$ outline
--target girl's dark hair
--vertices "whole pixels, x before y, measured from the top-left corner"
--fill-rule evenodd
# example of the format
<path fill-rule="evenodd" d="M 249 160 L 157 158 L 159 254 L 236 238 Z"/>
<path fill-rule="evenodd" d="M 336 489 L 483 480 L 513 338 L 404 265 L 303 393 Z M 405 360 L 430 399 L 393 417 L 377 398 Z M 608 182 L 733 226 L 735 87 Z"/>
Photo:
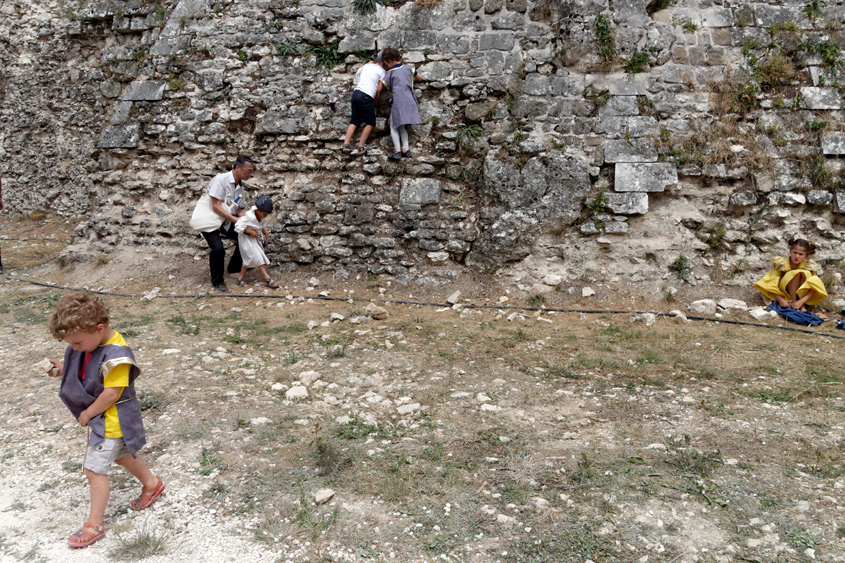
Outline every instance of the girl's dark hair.
<path fill-rule="evenodd" d="M 798 246 L 806 250 L 808 258 L 814 253 L 816 249 L 815 245 L 814 245 L 805 239 L 796 238 L 789 241 L 788 245 L 791 250 L 794 246 Z"/>

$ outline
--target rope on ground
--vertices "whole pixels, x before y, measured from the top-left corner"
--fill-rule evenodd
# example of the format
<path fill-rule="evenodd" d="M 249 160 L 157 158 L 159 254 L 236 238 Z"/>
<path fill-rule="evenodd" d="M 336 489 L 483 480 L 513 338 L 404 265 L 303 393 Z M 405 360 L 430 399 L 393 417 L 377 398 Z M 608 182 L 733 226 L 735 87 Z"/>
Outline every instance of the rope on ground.
<path fill-rule="evenodd" d="M 413 305 L 431 307 L 451 307 L 449 303 L 426 302 L 373 298 L 333 297 L 318 295 L 314 296 L 282 295 L 265 295 L 217 293 L 213 294 L 155 295 L 154 299 L 193 299 L 218 298 L 277 299 L 281 300 L 300 299 L 309 299 L 327 301 L 360 302 L 373 302 L 385 304 Z M 469 304 L 462 307 L 466 309 L 481 309 L 593 314 L 650 314 L 674 319 L 675 314 L 662 312 L 634 310 L 578 309 L 505 305 L 481 305 Z M 773 325 L 726 319 L 720 319 L 686 314 L 687 319 L 694 320 L 797 332 L 836 339 L 845 340 L 844 336 L 794 327 Z M 66 286 L 26 279 L 9 272 L 6 277 L 11 280 L 38 286 L 67 291 L 81 291 L 100 295 L 140 299 L 145 295 L 130 294 Z M 33 269 L 24 273 L 30 273 Z"/>

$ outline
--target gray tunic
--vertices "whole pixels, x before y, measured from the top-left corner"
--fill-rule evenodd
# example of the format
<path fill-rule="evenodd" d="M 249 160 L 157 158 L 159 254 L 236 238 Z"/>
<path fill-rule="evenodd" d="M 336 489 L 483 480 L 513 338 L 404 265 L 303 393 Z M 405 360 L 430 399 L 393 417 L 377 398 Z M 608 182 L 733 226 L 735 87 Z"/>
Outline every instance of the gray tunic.
<path fill-rule="evenodd" d="M 404 125 L 420 124 L 421 120 L 413 85 L 415 73 L 413 66 L 406 64 L 388 70 L 383 83 L 392 91 L 392 107 L 390 121 L 392 127 L 398 127 Z"/>
<path fill-rule="evenodd" d="M 94 350 L 87 365 L 84 379 L 80 379 L 79 375 L 84 359 L 84 352 L 74 351 L 71 346 L 67 347 L 64 359 L 64 368 L 59 393 L 61 399 L 77 420 L 83 410 L 91 405 L 104 390 L 104 382 L 103 365 L 108 363 L 108 370 L 121 363 L 130 363 L 129 386 L 124 389 L 122 396 L 116 404 L 121 430 L 126 447 L 134 457 L 146 443 L 139 402 L 135 395 L 134 382 L 141 370 L 136 366 L 132 349 L 118 345 L 103 345 Z M 105 427 L 103 413 L 89 420 L 88 425 L 92 430 L 88 445 L 95 445 L 105 438 Z"/>

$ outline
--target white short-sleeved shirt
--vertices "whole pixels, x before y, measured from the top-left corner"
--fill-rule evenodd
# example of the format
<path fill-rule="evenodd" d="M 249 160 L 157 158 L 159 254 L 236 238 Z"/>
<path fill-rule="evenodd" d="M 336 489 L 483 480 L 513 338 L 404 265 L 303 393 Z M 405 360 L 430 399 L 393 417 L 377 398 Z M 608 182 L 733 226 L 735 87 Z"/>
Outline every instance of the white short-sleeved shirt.
<path fill-rule="evenodd" d="M 360 67 L 356 73 L 355 80 L 355 89 L 360 90 L 371 97 L 375 97 L 377 92 L 379 83 L 385 76 L 385 71 L 381 65 L 373 63 L 367 63 Z"/>
<path fill-rule="evenodd" d="M 228 171 L 217 175 L 211 180 L 205 192 L 210 196 L 221 201 L 225 204 L 233 202 L 240 196 L 239 204 L 240 209 L 245 207 L 245 191 L 242 183 L 238 184 L 235 183 L 234 176 L 232 171 Z M 226 221 L 227 226 L 230 222 Z"/>

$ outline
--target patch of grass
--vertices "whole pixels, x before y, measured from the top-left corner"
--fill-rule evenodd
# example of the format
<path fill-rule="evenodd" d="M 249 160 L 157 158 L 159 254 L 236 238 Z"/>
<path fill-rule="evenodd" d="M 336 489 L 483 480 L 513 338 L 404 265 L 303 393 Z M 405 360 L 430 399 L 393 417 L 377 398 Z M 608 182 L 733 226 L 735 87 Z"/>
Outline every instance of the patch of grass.
<path fill-rule="evenodd" d="M 141 412 L 162 408 L 167 404 L 164 393 L 147 391 L 138 392 L 138 398 Z"/>
<path fill-rule="evenodd" d="M 66 472 L 70 473 L 79 472 L 82 470 L 82 463 L 76 460 L 68 460 L 62 463 L 62 469 Z"/>
<path fill-rule="evenodd" d="M 287 351 L 283 356 L 283 363 L 286 365 L 294 365 L 300 361 L 305 358 L 305 355 L 294 351 Z"/>
<path fill-rule="evenodd" d="M 687 280 L 692 271 L 692 267 L 690 263 L 686 257 L 682 253 L 678 258 L 669 265 L 669 270 L 676 272 L 679 279 L 683 280 Z"/>
<path fill-rule="evenodd" d="M 338 50 L 339 42 L 335 41 L 328 45 L 318 45 L 306 47 L 304 53 L 314 55 L 316 68 L 321 68 L 329 70 L 341 61 L 341 56 Z"/>
<path fill-rule="evenodd" d="M 611 28 L 609 18 L 604 14 L 599 14 L 596 16 L 595 25 L 596 39 L 598 47 L 598 54 L 603 62 L 611 62 L 615 57 L 616 48 L 615 35 Z"/>
<path fill-rule="evenodd" d="M 770 404 L 789 402 L 793 400 L 793 398 L 791 391 L 787 389 L 782 389 L 780 390 L 764 390 L 760 391 L 756 394 L 756 398 Z"/>
<path fill-rule="evenodd" d="M 633 74 L 645 72 L 648 68 L 649 59 L 647 54 L 636 50 L 628 61 L 625 68 L 625 72 L 629 74 Z"/>
<path fill-rule="evenodd" d="M 204 476 L 210 475 L 212 473 L 216 470 L 224 471 L 228 467 L 227 464 L 223 463 L 221 459 L 213 456 L 208 448 L 202 446 L 201 453 L 200 466 L 199 473 Z"/>
<path fill-rule="evenodd" d="M 136 534 L 128 538 L 123 535 L 117 536 L 117 544 L 108 554 L 111 559 L 117 561 L 139 561 L 151 557 L 165 555 L 171 547 L 175 547 L 174 537 L 170 531 L 161 526 L 144 525 Z"/>
<path fill-rule="evenodd" d="M 626 559 L 618 552 L 612 536 L 606 535 L 600 532 L 602 523 L 584 522 L 572 523 L 562 529 L 560 534 L 541 539 L 521 538 L 508 545 L 507 554 L 504 559 L 507 563 L 582 563 L 588 560 L 604 563 L 620 562 Z"/>
<path fill-rule="evenodd" d="M 276 46 L 276 51 L 277 55 L 286 57 L 295 56 L 299 55 L 299 51 L 297 45 L 291 42 L 285 42 Z"/>
<path fill-rule="evenodd" d="M 682 474 L 687 473 L 703 477 L 707 477 L 714 468 L 721 465 L 721 455 L 718 451 L 714 453 L 704 453 L 690 447 L 691 439 L 689 435 L 684 435 L 683 439 L 678 440 L 667 437 L 664 441 L 667 451 L 665 462 L 670 465 L 678 469 Z"/>
<path fill-rule="evenodd" d="M 541 294 L 535 294 L 530 297 L 528 301 L 531 307 L 538 308 L 542 306 L 546 303 L 546 299 L 545 295 Z"/>
<path fill-rule="evenodd" d="M 471 142 L 480 137 L 483 133 L 483 127 L 477 123 L 463 123 L 453 127 L 453 129 L 456 133 L 455 142 L 458 147 L 459 148 Z"/>
<path fill-rule="evenodd" d="M 304 529 L 311 531 L 315 537 L 328 529 L 333 525 L 340 513 L 340 509 L 336 508 L 330 513 L 326 515 L 322 514 L 317 510 L 313 508 L 307 498 L 304 486 L 300 482 L 300 495 L 299 504 L 296 508 L 295 517 L 295 521 Z"/>
<path fill-rule="evenodd" d="M 352 465 L 353 460 L 348 447 L 341 448 L 331 440 L 325 440 L 321 438 L 316 439 L 313 457 L 321 475 L 328 476 L 333 476 Z"/>

